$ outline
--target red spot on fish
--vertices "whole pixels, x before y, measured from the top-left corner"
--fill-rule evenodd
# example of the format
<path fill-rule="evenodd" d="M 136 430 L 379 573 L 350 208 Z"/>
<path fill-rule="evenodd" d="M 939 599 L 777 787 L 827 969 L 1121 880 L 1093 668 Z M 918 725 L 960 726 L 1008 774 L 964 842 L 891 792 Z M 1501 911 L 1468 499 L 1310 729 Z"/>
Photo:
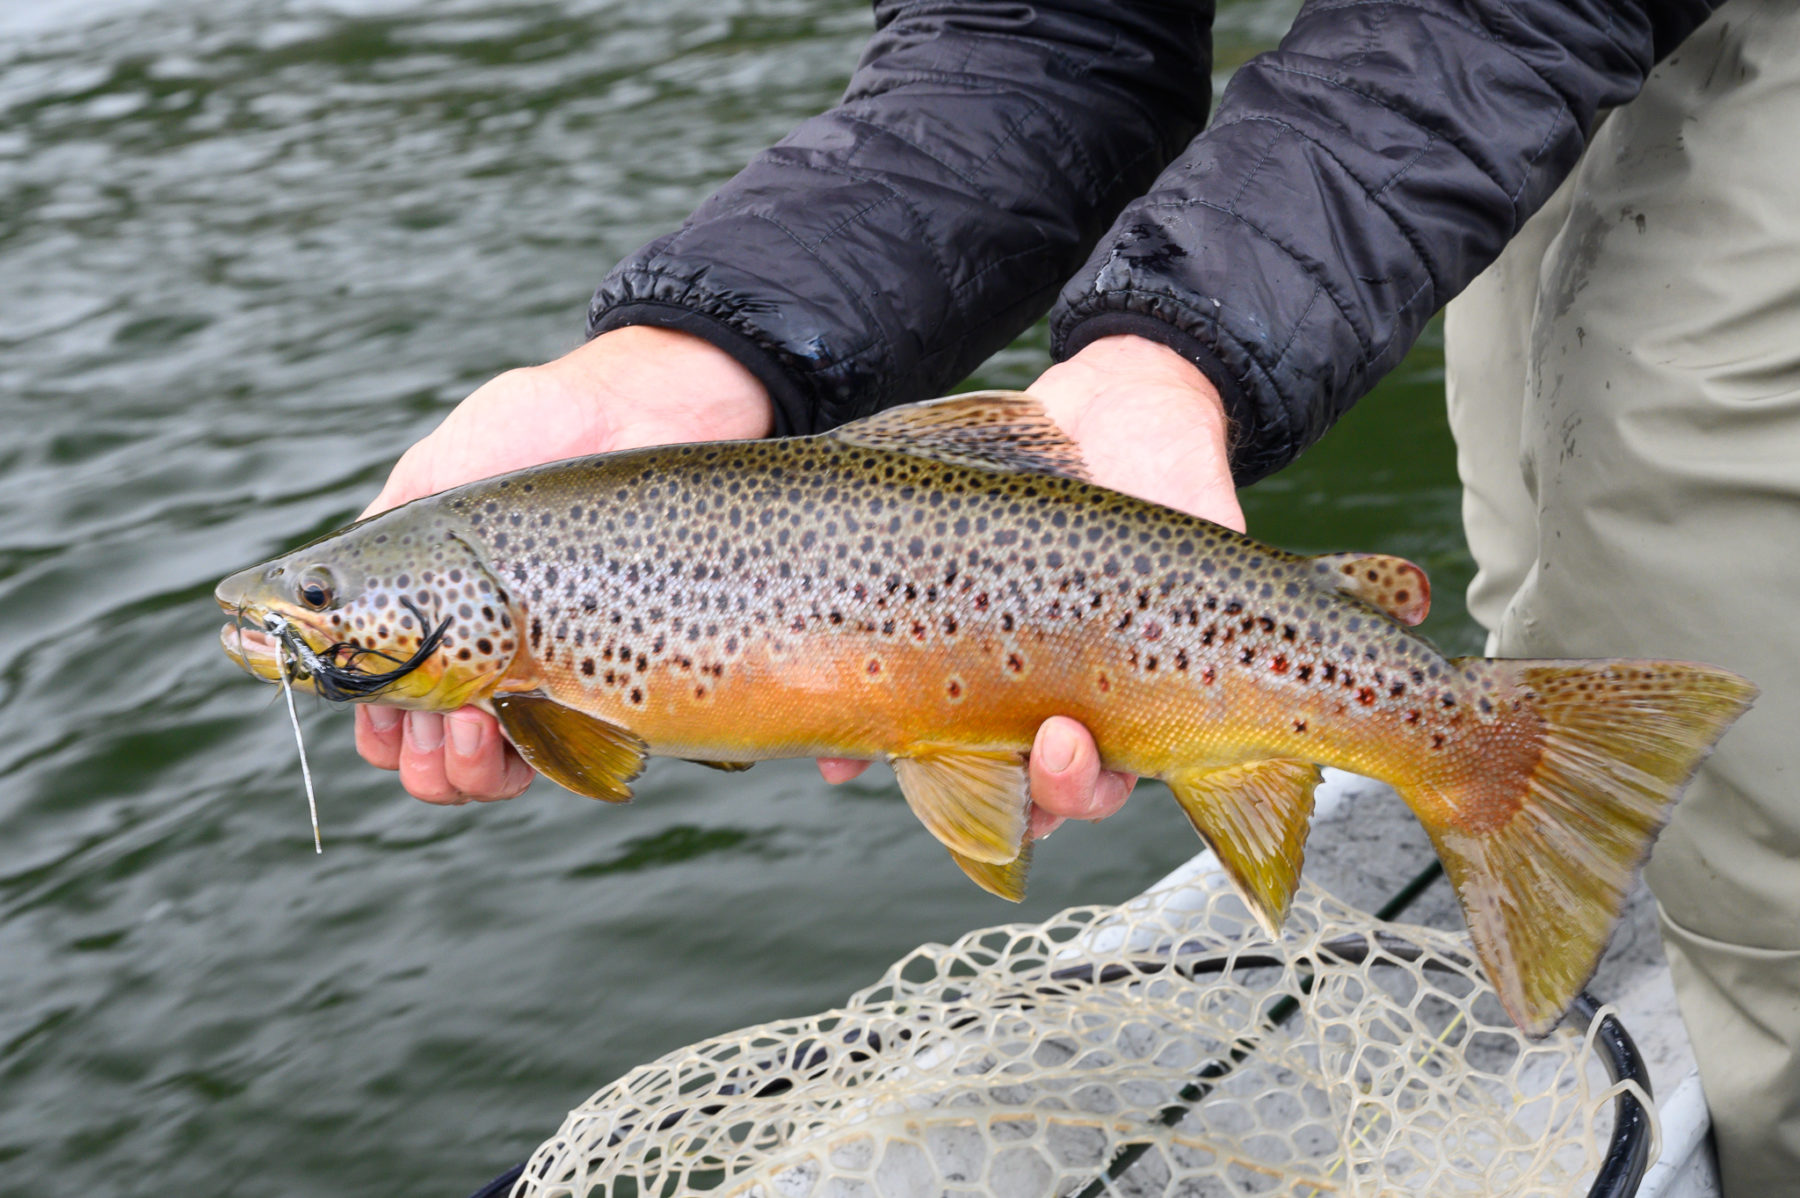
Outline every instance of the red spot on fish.
<path fill-rule="evenodd" d="M 1363 687 L 1358 689 L 1357 694 L 1357 699 L 1360 704 L 1365 705 L 1371 705 L 1375 700 L 1375 695 L 1373 689 L 1369 687 Z"/>
<path fill-rule="evenodd" d="M 1270 666 L 1271 670 L 1278 674 L 1285 674 L 1289 668 L 1289 663 L 1285 656 L 1278 655 L 1272 659 Z"/>

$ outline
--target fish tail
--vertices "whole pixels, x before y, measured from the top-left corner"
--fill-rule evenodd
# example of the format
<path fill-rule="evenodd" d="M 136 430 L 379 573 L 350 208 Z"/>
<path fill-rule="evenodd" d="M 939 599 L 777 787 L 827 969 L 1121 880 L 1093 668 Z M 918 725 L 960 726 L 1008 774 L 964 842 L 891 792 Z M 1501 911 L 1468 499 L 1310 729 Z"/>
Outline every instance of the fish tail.
<path fill-rule="evenodd" d="M 1406 796 L 1425 824 L 1459 898 L 1479 957 L 1509 1014 L 1529 1035 L 1549 1033 L 1592 976 L 1636 877 L 1679 794 L 1724 731 L 1752 702 L 1758 691 L 1746 678 L 1719 668 L 1686 662 L 1461 659 L 1452 663 L 1466 681 L 1464 734 L 1458 752 L 1439 763 Z"/>

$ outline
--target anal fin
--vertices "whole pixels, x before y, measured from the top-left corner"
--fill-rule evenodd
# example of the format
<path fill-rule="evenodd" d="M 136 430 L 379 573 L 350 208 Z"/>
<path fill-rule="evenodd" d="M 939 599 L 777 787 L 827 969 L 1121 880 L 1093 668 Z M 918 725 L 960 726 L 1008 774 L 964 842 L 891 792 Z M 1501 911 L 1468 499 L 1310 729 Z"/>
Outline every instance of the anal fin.
<path fill-rule="evenodd" d="M 1239 893 L 1265 931 L 1272 937 L 1278 934 L 1298 882 L 1319 770 L 1313 763 L 1290 759 L 1272 759 L 1222 768 L 1179 771 L 1165 779 L 1187 817 L 1215 854 Z"/>
<path fill-rule="evenodd" d="M 757 762 L 752 761 L 719 761 L 695 759 L 685 759 L 691 763 L 719 771 L 731 773 L 746 771 L 752 768 Z"/>
<path fill-rule="evenodd" d="M 1017 752 L 918 747 L 890 760 L 901 789 L 914 814 L 952 853 L 975 862 L 999 865 L 1015 860 L 1025 839 L 1029 804 L 1029 784 L 1024 758 Z"/>
<path fill-rule="evenodd" d="M 630 783 L 642 773 L 648 746 L 632 732 L 535 693 L 495 695 L 491 701 L 493 710 L 508 738 L 528 764 L 563 787 L 586 797 L 623 803 L 631 798 Z"/>
<path fill-rule="evenodd" d="M 1011 862 L 999 864 L 977 861 L 951 851 L 951 856 L 968 877 L 983 889 L 1008 901 L 1021 902 L 1025 896 L 1027 874 L 1030 868 L 1032 841 L 1028 838 L 1021 842 L 1016 856 Z"/>

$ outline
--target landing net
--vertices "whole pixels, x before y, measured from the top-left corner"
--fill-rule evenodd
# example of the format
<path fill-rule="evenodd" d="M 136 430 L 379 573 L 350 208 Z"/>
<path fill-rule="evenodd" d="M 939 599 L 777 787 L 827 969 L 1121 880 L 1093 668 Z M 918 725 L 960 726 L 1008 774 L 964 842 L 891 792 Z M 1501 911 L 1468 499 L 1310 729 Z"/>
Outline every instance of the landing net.
<path fill-rule="evenodd" d="M 1480 975 L 1465 938 L 1414 926 L 1380 923 L 1309 886 L 1301 891 L 1280 942 L 1271 944 L 1217 874 L 1117 906 L 1072 908 L 1041 924 L 999 926 L 915 951 L 836 1011 L 753 1027 L 678 1050 L 622 1076 L 581 1105 L 533 1156 L 512 1193 L 519 1198 L 666 1198 L 689 1194 L 770 1198 L 1208 1198 L 1229 1195 L 1566 1195 L 1583 1193 L 1605 1154 L 1615 1091 L 1593 1047 L 1596 1023 L 1531 1042 L 1514 1028 Z"/>

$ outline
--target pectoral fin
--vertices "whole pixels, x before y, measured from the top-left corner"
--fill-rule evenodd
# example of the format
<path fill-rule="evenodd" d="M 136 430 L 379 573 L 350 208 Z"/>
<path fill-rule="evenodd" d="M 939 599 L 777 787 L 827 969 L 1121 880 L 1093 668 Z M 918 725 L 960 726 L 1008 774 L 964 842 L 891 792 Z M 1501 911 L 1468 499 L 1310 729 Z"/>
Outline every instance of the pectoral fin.
<path fill-rule="evenodd" d="M 975 862 L 1002 865 L 1017 859 L 1026 829 L 1029 801 L 1028 778 L 1023 758 L 1018 753 L 942 748 L 917 748 L 906 756 L 892 758 L 892 765 L 905 798 L 916 816 L 952 853 Z"/>
<path fill-rule="evenodd" d="M 1214 851 L 1238 892 L 1267 933 L 1277 935 L 1297 886 L 1319 770 L 1311 763 L 1288 759 L 1272 759 L 1219 769 L 1181 771 L 1166 779 L 1183 810 L 1199 834 Z"/>
<path fill-rule="evenodd" d="M 567 789 L 586 796 L 612 802 L 625 802 L 631 798 L 629 783 L 642 773 L 647 750 L 645 743 L 629 730 L 595 718 L 536 693 L 495 695 L 492 700 L 493 710 L 506 734 L 528 764 Z"/>
<path fill-rule="evenodd" d="M 973 860 L 952 851 L 951 856 L 959 867 L 979 886 L 990 893 L 1013 902 L 1021 902 L 1025 896 L 1026 880 L 1031 860 L 1031 840 L 1025 839 L 1019 846 L 1017 855 L 1011 862 L 996 864 Z"/>

